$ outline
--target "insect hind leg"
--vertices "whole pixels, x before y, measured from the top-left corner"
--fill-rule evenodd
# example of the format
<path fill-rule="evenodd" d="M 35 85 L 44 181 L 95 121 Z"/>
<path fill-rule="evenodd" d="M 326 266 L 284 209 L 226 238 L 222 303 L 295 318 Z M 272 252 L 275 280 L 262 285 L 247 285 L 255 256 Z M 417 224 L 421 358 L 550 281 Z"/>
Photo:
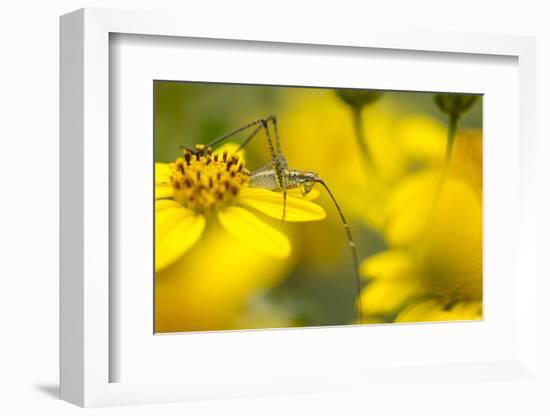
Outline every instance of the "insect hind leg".
<path fill-rule="evenodd" d="M 215 139 L 204 145 L 203 149 L 207 149 L 211 147 L 215 146 L 236 135 L 251 128 L 257 126 L 247 137 L 244 142 L 240 145 L 239 150 L 245 147 L 256 135 L 262 128 L 265 128 L 265 124 L 269 117 L 254 120 L 247 124 L 229 132 Z M 194 154 L 202 152 L 203 150 L 192 149 L 184 146 L 180 146 L 181 149 L 185 149 Z"/>
<path fill-rule="evenodd" d="M 263 125 L 259 125 L 252 131 L 238 148 L 237 151 L 239 151 L 246 147 L 250 141 L 254 138 L 263 127 Z"/>
<path fill-rule="evenodd" d="M 277 156 L 278 156 L 284 160 L 284 157 L 282 153 L 278 129 L 277 117 L 274 115 L 270 115 L 265 119 L 267 123 L 268 122 L 271 121 L 273 128 L 275 140 L 275 144 Z"/>
<path fill-rule="evenodd" d="M 283 190 L 283 206 L 282 221 L 285 221 L 286 217 L 286 213 L 287 197 L 287 192 L 286 185 L 285 188 Z"/>

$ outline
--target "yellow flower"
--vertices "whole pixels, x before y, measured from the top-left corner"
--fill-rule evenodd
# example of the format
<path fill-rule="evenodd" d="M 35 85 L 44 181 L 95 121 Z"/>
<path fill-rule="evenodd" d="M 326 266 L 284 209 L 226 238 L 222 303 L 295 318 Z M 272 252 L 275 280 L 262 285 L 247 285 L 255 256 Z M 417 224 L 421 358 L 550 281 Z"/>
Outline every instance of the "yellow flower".
<path fill-rule="evenodd" d="M 442 321 L 477 320 L 481 319 L 482 309 L 481 301 L 460 302 L 446 307 L 436 300 L 431 299 L 423 302 L 412 304 L 402 311 L 396 318 L 396 322 L 419 322 Z"/>
<path fill-rule="evenodd" d="M 439 169 L 427 169 L 408 175 L 391 191 L 387 204 L 387 219 L 383 235 L 390 248 L 367 259 L 361 264 L 361 274 L 369 280 L 361 295 L 363 311 L 368 317 L 393 316 L 397 322 L 416 322 L 423 321 L 481 319 L 482 313 L 482 209 L 481 178 L 481 134 L 477 132 L 467 132 L 460 137 L 449 171 L 450 175 L 445 184 L 440 199 L 428 218 L 440 173 Z"/>
<path fill-rule="evenodd" d="M 238 145 L 228 144 L 213 153 L 210 149 L 198 154 L 184 152 L 184 156 L 169 164 L 157 163 L 155 169 L 155 226 L 156 234 L 155 265 L 157 272 L 167 268 L 182 256 L 199 240 L 205 228 L 207 221 L 216 217 L 225 230 L 235 238 L 276 258 L 285 258 L 290 255 L 291 247 L 289 239 L 280 231 L 256 216 L 250 209 L 258 211 L 270 217 L 278 219 L 282 218 L 283 198 L 282 193 L 248 187 L 250 173 L 245 167 L 244 154 L 236 151 Z M 294 222 L 322 220 L 326 215 L 323 208 L 301 197 L 298 190 L 294 190 L 288 194 L 286 210 L 286 221 Z"/>
<path fill-rule="evenodd" d="M 383 209 L 371 174 L 367 171 L 354 130 L 350 109 L 330 90 L 311 90 L 296 99 L 292 96 L 281 117 L 282 122 L 279 127 L 286 155 L 289 161 L 295 161 L 310 170 L 316 171 L 333 188 L 338 190 L 338 200 L 347 216 L 351 218 L 367 217 L 369 224 L 376 228 L 383 222 Z M 365 124 L 366 137 L 379 173 L 385 181 L 390 181 L 399 176 L 403 169 L 402 157 L 396 150 L 396 144 L 389 132 L 395 122 L 391 105 L 383 100 L 363 109 L 367 117 Z M 334 169 L 334 160 L 345 161 L 345 168 Z M 327 218 L 335 229 L 339 227 L 338 218 Z"/>
<path fill-rule="evenodd" d="M 351 115 L 348 107 L 330 90 L 321 90 L 309 89 L 301 91 L 299 95 L 289 93 L 281 107 L 279 130 L 285 155 L 293 167 L 314 171 L 329 184 L 351 227 L 356 230 L 355 219 L 369 217 L 369 224 L 383 224 L 383 207 L 371 191 L 372 185 L 365 171 L 361 154 L 354 132 Z M 300 249 L 302 262 L 320 275 L 322 271 L 340 262 L 349 265 L 349 255 L 343 242 L 341 221 L 338 215 L 329 215 L 322 224 L 304 224 L 300 234 L 302 242 Z M 385 112 L 377 110 L 378 105 L 384 105 L 384 99 L 369 107 L 368 110 L 376 113 L 375 121 L 367 124 L 378 129 L 374 135 L 391 124 Z M 387 165 L 399 165 L 398 161 L 394 161 L 389 139 L 384 136 L 381 143 L 374 145 L 373 153 L 375 157 L 387 150 Z M 321 205 L 326 206 L 332 203 L 328 195 L 322 191 L 320 197 Z M 259 141 L 253 144 L 255 152 L 265 147 L 265 143 Z M 319 235 L 330 236 L 319 239 Z M 355 237 L 361 234 L 355 231 Z"/>
<path fill-rule="evenodd" d="M 344 211 L 351 218 L 361 218 L 371 229 L 382 231 L 386 218 L 386 201 L 392 188 L 402 180 L 412 168 L 437 165 L 441 163 L 446 141 L 446 128 L 444 124 L 430 116 L 422 114 L 412 114 L 404 117 L 399 115 L 399 102 L 391 99 L 391 94 L 372 105 L 366 106 L 362 111 L 364 122 L 363 136 L 372 156 L 373 170 L 367 170 L 353 125 L 350 109 L 330 90 L 312 90 L 303 93 L 298 100 L 292 95 L 281 118 L 284 122 L 279 127 L 287 158 L 317 172 L 334 188 L 339 190 L 338 199 Z M 345 169 L 333 169 L 335 159 L 345 161 Z M 336 219 L 328 218 L 327 222 L 335 228 L 339 226 Z M 258 147 L 264 143 L 255 143 Z"/>
<path fill-rule="evenodd" d="M 261 250 L 233 237 L 217 221 L 213 221 L 207 228 L 197 244 L 170 266 L 156 274 L 155 285 L 155 332 L 176 332 L 206 330 L 248 329 L 246 317 L 250 315 L 251 299 L 282 282 L 295 265 L 297 258 L 293 252 L 290 258 L 284 259 L 273 257 Z M 272 319 L 279 319 L 277 311 L 273 311 Z M 290 321 L 281 326 L 293 326 Z M 264 322 L 266 326 L 270 326 L 272 322 Z M 291 239 L 294 234 L 288 234 Z"/>

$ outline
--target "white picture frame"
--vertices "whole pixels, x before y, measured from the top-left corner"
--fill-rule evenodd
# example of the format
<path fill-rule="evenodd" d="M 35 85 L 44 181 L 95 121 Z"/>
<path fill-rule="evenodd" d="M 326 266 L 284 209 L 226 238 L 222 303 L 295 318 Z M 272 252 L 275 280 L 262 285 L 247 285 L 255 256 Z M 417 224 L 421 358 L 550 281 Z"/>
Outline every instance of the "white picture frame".
<path fill-rule="evenodd" d="M 319 29 L 302 32 L 267 24 L 239 34 L 232 22 L 217 21 L 215 25 L 207 27 L 187 16 L 174 14 L 95 9 L 83 9 L 61 17 L 61 351 L 61 398 L 83 407 L 191 400 L 198 398 L 236 397 L 290 393 L 318 392 L 385 385 L 400 385 L 415 380 L 428 385 L 434 381 L 478 383 L 487 379 L 537 383 L 536 332 L 535 204 L 534 200 L 535 84 L 535 43 L 532 37 L 459 33 L 385 32 L 365 29 L 329 35 Z M 283 367 L 278 375 L 262 378 L 240 377 L 223 370 L 214 382 L 212 378 L 196 376 L 178 381 L 112 382 L 111 364 L 119 359 L 110 347 L 112 332 L 110 311 L 114 308 L 109 278 L 112 265 L 109 252 L 110 214 L 110 172 L 113 168 L 109 152 L 110 127 L 109 122 L 110 75 L 109 59 L 111 34 L 118 34 L 278 43 L 283 50 L 289 44 L 314 45 L 330 45 L 335 48 L 369 48 L 389 50 L 426 51 L 446 54 L 495 55 L 502 55 L 517 58 L 519 71 L 519 165 L 517 181 L 520 187 L 514 201 L 518 206 L 517 230 L 519 239 L 513 249 L 522 278 L 518 283 L 515 314 L 518 327 L 513 339 L 517 344 L 511 353 L 498 359 L 457 363 L 443 361 L 437 364 L 420 361 L 413 366 L 351 369 L 344 366 L 331 370 L 330 377 L 321 378 L 314 372 L 297 373 Z M 354 332 L 355 342 L 361 342 L 362 333 Z"/>

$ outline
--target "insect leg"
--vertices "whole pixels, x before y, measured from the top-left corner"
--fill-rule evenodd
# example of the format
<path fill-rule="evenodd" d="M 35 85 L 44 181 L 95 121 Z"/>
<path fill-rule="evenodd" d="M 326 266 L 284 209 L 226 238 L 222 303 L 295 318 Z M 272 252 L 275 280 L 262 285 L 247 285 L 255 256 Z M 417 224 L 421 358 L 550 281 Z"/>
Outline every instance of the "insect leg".
<path fill-rule="evenodd" d="M 274 121 L 274 116 L 271 116 L 263 120 L 263 123 L 267 138 L 270 152 L 273 163 L 273 167 L 275 172 L 279 188 L 283 191 L 283 210 L 282 219 L 284 222 L 286 215 L 287 186 L 287 164 L 285 159 L 282 153 L 276 153 L 274 148 L 269 129 L 268 121 Z M 280 147 L 278 139 L 278 136 L 276 136 L 276 142 L 280 152 Z M 276 127 L 274 127 L 274 132 L 277 133 Z"/>
<path fill-rule="evenodd" d="M 286 182 L 283 188 L 283 208 L 282 221 L 285 221 L 286 215 L 286 211 L 287 195 L 287 191 Z"/>
<path fill-rule="evenodd" d="M 237 151 L 239 151 L 246 147 L 248 144 L 264 126 L 260 125 L 252 131 L 238 148 Z"/>
<path fill-rule="evenodd" d="M 279 174 L 277 171 L 279 170 L 277 167 L 277 163 L 279 159 L 277 153 L 276 155 L 268 125 L 269 118 L 265 118 L 267 119 L 261 119 L 261 122 L 266 134 L 269 150 L 271 158 L 275 166 L 275 170 L 276 170 L 277 174 Z"/>
<path fill-rule="evenodd" d="M 247 124 L 225 134 L 215 139 L 203 146 L 204 149 L 208 149 L 210 147 L 215 146 L 232 137 L 242 132 L 255 126 L 259 126 L 253 130 L 251 134 L 247 137 L 243 143 L 239 148 L 239 150 L 245 147 L 258 132 L 263 128 L 265 128 L 265 119 L 257 119 Z M 185 149 L 193 154 L 201 152 L 203 150 L 192 149 L 188 147 L 184 146 L 180 146 L 180 148 Z"/>
<path fill-rule="evenodd" d="M 283 206 L 282 221 L 284 221 L 286 217 L 287 191 L 288 184 L 286 178 L 286 172 L 288 169 L 287 162 L 282 153 L 278 130 L 277 118 L 273 115 L 271 115 L 266 118 L 266 122 L 272 121 L 277 156 L 276 156 L 278 167 L 279 172 L 277 172 L 283 193 Z"/>
<path fill-rule="evenodd" d="M 275 138 L 275 142 L 277 154 L 280 157 L 286 162 L 283 155 L 282 154 L 281 146 L 278 132 L 278 128 L 277 119 L 275 115 L 271 115 L 266 118 L 266 121 L 271 121 L 273 125 L 274 134 Z"/>
<path fill-rule="evenodd" d="M 243 126 L 225 134 L 213 140 L 204 146 L 206 148 L 217 145 L 218 144 L 237 134 L 261 123 L 262 123 L 262 119 L 257 119 Z"/>

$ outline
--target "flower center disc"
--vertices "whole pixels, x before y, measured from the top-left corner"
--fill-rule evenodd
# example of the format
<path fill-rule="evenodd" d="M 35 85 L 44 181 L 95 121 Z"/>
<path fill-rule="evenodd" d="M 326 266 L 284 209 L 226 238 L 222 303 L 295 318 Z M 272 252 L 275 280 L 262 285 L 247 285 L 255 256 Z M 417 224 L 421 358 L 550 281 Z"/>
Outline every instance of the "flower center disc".
<path fill-rule="evenodd" d="M 197 145 L 195 154 L 185 149 L 182 157 L 178 158 L 174 163 L 170 164 L 171 174 L 170 178 L 174 191 L 174 199 L 187 208 L 191 209 L 198 213 L 207 213 L 212 210 L 222 208 L 231 204 L 240 191 L 241 187 L 249 181 L 250 172 L 246 170 L 244 161 L 235 154 L 231 154 L 227 151 L 213 153 L 209 147 L 206 151 L 202 145 Z"/>

